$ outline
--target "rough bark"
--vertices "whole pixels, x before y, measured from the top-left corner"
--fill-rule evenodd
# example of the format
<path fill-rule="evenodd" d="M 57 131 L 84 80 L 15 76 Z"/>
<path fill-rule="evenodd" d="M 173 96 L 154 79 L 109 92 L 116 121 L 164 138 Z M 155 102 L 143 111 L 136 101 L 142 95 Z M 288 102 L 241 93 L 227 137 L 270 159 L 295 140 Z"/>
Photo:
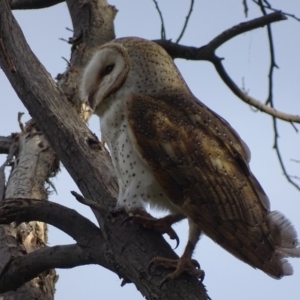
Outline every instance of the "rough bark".
<path fill-rule="evenodd" d="M 56 156 L 46 140 L 38 131 L 35 125 L 31 123 L 24 127 L 24 131 L 19 134 L 14 134 L 15 152 L 11 153 L 15 158 L 11 165 L 12 169 L 5 190 L 5 198 L 24 198 L 28 197 L 38 199 L 47 199 L 47 191 L 44 185 L 46 180 L 58 169 L 58 164 Z M 2 276 L 4 270 L 15 258 L 24 256 L 38 249 L 45 247 L 47 240 L 47 225 L 42 222 L 33 221 L 21 223 L 18 227 L 15 224 L 0 226 L 0 260 L 2 272 L 0 276 Z M 56 279 L 56 274 L 54 270 L 44 270 L 39 275 L 19 288 L 15 291 L 10 291 L 0 295 L 2 300 L 15 299 L 53 299 L 55 290 L 54 286 Z"/>
<path fill-rule="evenodd" d="M 79 96 L 79 83 L 81 79 L 82 71 L 94 52 L 98 48 L 103 44 L 115 38 L 114 27 L 114 20 L 117 10 L 112 6 L 107 5 L 107 0 L 87 1 L 83 3 L 76 0 L 68 0 L 67 2 L 73 26 L 74 33 L 72 38 L 69 39 L 69 43 L 72 45 L 70 62 L 66 71 L 62 74 L 58 74 L 57 79 L 60 86 L 68 99 L 76 108 L 81 114 L 80 114 L 83 120 L 87 120 L 91 114 L 83 109 L 82 108 L 82 102 Z"/>
<path fill-rule="evenodd" d="M 161 269 L 152 274 L 147 273 L 147 265 L 153 257 L 158 255 L 173 258 L 177 257 L 170 247 L 158 233 L 145 230 L 136 225 L 130 224 L 120 225 L 125 216 L 124 212 L 113 216 L 109 213 L 115 206 L 115 196 L 117 192 L 117 186 L 112 176 L 113 171 L 108 154 L 96 141 L 94 137 L 72 108 L 61 90 L 53 81 L 29 49 L 19 28 L 12 16 L 5 1 L 1 0 L 0 19 L 0 32 L 3 45 L 0 56 L 1 66 L 22 101 L 56 151 L 60 159 L 84 195 L 98 203 L 102 208 L 102 215 L 95 213 L 105 240 L 106 249 L 105 258 L 119 276 L 124 278 L 125 282 L 133 282 L 143 295 L 148 299 L 207 299 L 205 288 L 194 278 L 190 276 L 184 276 L 174 282 L 169 283 L 160 290 L 159 284 L 169 271 Z M 82 67 L 75 68 L 71 64 L 68 74 L 61 75 L 66 77 L 66 81 L 60 76 L 60 85 L 66 92 L 67 97 L 76 103 L 77 88 L 78 76 Z M 69 2 L 70 11 L 73 7 L 78 8 L 78 14 L 86 10 L 85 16 L 90 23 L 93 15 L 91 11 L 94 1 L 84 3 L 80 8 L 77 3 Z M 103 8 L 105 1 L 98 1 L 98 13 L 108 15 L 108 11 Z M 72 60 L 77 47 L 85 47 L 84 43 L 76 44 L 73 40 L 73 47 Z M 97 32 L 106 24 L 104 15 L 98 24 Z M 93 51 L 83 50 L 88 57 Z M 101 39 L 93 45 L 101 44 Z M 105 29 L 103 33 L 112 31 Z M 103 37 L 102 42 L 107 41 Z"/>
<path fill-rule="evenodd" d="M 70 268 L 82 265 L 91 264 L 98 264 L 110 270 L 115 271 L 105 259 L 106 246 L 105 241 L 100 229 L 90 221 L 73 210 L 58 204 L 49 201 L 45 201 L 23 198 L 7 199 L 0 202 L 0 224 L 9 224 L 14 221 L 18 223 L 34 220 L 50 224 L 62 230 L 73 238 L 77 243 L 72 245 L 68 245 L 49 247 L 43 247 L 26 255 L 16 257 L 7 264 L 5 269 L 0 276 L 0 292 L 16 289 L 26 281 L 37 276 L 43 271 L 54 267 L 65 268 Z"/>

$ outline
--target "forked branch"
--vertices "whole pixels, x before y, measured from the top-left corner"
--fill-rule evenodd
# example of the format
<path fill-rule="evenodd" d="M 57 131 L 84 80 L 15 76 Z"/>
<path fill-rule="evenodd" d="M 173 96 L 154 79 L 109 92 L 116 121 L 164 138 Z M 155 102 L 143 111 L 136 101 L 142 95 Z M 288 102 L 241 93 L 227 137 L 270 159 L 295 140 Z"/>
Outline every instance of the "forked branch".
<path fill-rule="evenodd" d="M 100 229 L 92 222 L 74 210 L 53 202 L 22 198 L 16 199 L 6 199 L 0 202 L 0 224 L 9 224 L 16 221 L 19 224 L 23 222 L 38 221 L 44 222 L 54 226 L 63 231 L 70 236 L 80 244 L 86 244 L 87 240 L 87 233 L 89 236 L 88 238 L 95 236 L 99 239 L 103 239 Z M 106 241 L 98 241 L 103 243 Z"/>
<path fill-rule="evenodd" d="M 0 276 L 0 293 L 15 289 L 35 277 L 39 274 L 53 268 L 70 268 L 82 265 L 91 264 L 98 264 L 112 271 L 117 273 L 115 267 L 109 263 L 106 257 L 107 245 L 100 229 L 90 221 L 75 211 L 56 203 L 45 201 L 30 199 L 21 198 L 17 199 L 6 199 L 0 202 L 0 224 L 9 224 L 13 222 L 19 223 L 33 221 L 39 221 L 48 223 L 62 230 L 76 240 L 78 244 L 42 248 L 23 256 L 11 258 L 7 265 L 3 267 Z"/>
<path fill-rule="evenodd" d="M 250 96 L 241 89 L 237 85 L 231 78 L 224 68 L 220 58 L 215 55 L 215 51 L 226 42 L 240 34 L 268 25 L 274 22 L 285 20 L 287 18 L 280 12 L 276 12 L 257 18 L 248 22 L 241 23 L 223 32 L 212 40 L 206 45 L 199 48 L 188 46 L 186 46 L 171 42 L 170 40 L 153 40 L 163 47 L 169 54 L 173 58 L 180 58 L 190 60 L 204 60 L 213 63 L 219 75 L 231 91 L 244 102 L 256 108 L 260 111 L 264 112 L 276 118 L 289 122 L 300 123 L 300 116 L 285 113 L 277 110 L 273 107 L 266 104 Z"/>
<path fill-rule="evenodd" d="M 16 289 L 28 281 L 34 278 L 39 274 L 53 268 L 71 268 L 82 265 L 95 264 L 96 262 L 90 254 L 88 250 L 83 248 L 76 244 L 68 245 L 49 247 L 41 248 L 24 256 L 12 258 L 3 269 L 0 275 L 0 294 Z"/>

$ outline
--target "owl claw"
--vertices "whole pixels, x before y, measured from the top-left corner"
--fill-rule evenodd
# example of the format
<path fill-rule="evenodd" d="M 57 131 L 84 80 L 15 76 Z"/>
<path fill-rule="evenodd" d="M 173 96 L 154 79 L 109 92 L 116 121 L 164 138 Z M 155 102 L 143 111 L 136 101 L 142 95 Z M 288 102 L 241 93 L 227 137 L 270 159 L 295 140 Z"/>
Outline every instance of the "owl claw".
<path fill-rule="evenodd" d="M 121 223 L 121 226 L 125 224 L 127 222 L 133 219 L 133 216 L 129 216 L 124 219 L 123 220 Z"/>
<path fill-rule="evenodd" d="M 154 265 L 155 267 L 159 266 L 167 268 L 173 268 L 176 270 L 166 276 L 160 283 L 160 288 L 162 288 L 165 283 L 171 280 L 178 278 L 181 274 L 185 272 L 199 279 L 201 283 L 203 282 L 205 274 L 203 270 L 200 269 L 200 264 L 196 260 L 184 257 L 181 258 L 176 260 L 159 257 L 154 257 L 156 258 L 152 259 L 148 266 L 148 273 L 150 273 Z"/>
<path fill-rule="evenodd" d="M 155 263 L 153 258 L 148 265 L 147 270 L 147 271 L 150 275 L 151 271 L 153 265 L 154 266 Z"/>
<path fill-rule="evenodd" d="M 169 275 L 165 277 L 160 283 L 159 288 L 162 289 L 162 288 L 166 282 L 168 282 L 170 280 Z"/>
<path fill-rule="evenodd" d="M 130 221 L 141 225 L 146 228 L 150 229 L 154 229 L 154 230 L 163 234 L 165 233 L 169 235 L 170 239 L 176 241 L 176 245 L 174 249 L 175 249 L 179 246 L 180 240 L 178 236 L 174 230 L 168 222 L 166 222 L 164 218 L 158 219 L 155 218 L 150 215 L 146 217 L 144 216 L 137 215 L 133 215 L 127 217 L 122 221 L 121 226 L 127 222 Z"/>
<path fill-rule="evenodd" d="M 173 250 L 177 249 L 177 248 L 179 245 L 180 241 L 178 236 L 174 230 L 175 236 L 174 238 L 169 237 L 172 239 L 175 239 L 176 241 L 176 245 L 173 249 Z"/>

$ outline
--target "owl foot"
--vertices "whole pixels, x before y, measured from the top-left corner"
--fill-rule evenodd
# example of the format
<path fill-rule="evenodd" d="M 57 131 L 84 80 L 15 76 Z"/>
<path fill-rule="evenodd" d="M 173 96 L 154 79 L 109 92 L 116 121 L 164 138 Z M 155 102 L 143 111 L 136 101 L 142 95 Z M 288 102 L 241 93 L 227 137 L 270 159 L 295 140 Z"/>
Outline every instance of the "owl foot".
<path fill-rule="evenodd" d="M 145 228 L 152 229 L 163 234 L 165 233 L 169 235 L 170 239 L 175 240 L 176 240 L 176 245 L 175 250 L 178 246 L 180 241 L 178 236 L 174 230 L 171 226 L 175 222 L 179 221 L 179 217 L 177 215 L 176 217 L 171 215 L 163 218 L 158 219 L 153 217 L 149 214 L 147 212 L 143 211 L 142 215 L 138 214 L 132 215 L 123 220 L 122 224 L 123 224 L 128 221 L 132 221 L 134 223 L 142 225 Z M 180 218 L 183 219 L 184 217 Z"/>
<path fill-rule="evenodd" d="M 174 279 L 178 278 L 181 274 L 185 272 L 200 279 L 201 283 L 204 279 L 205 273 L 204 271 L 200 269 L 200 265 L 197 260 L 191 259 L 192 258 L 180 257 L 182 258 L 176 260 L 164 258 L 162 257 L 155 257 L 150 263 L 148 266 L 148 272 L 151 272 L 152 267 L 156 267 L 155 268 L 160 266 L 166 268 L 174 268 L 175 270 L 164 278 L 161 282 L 160 284 L 160 288 L 167 282 Z"/>

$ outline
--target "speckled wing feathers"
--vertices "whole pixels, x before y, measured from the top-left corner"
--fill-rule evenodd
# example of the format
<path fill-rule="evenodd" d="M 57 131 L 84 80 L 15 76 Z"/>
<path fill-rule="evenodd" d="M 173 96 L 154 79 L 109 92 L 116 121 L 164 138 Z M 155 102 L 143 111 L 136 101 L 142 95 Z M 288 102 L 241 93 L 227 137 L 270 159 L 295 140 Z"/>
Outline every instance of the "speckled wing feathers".
<path fill-rule="evenodd" d="M 224 121 L 202 104 L 192 97 L 178 94 L 171 97 L 164 95 L 159 99 L 151 98 L 146 96 L 132 99 L 128 104 L 129 122 L 137 141 L 137 145 L 142 156 L 152 168 L 160 184 L 164 186 L 169 197 L 174 201 L 178 201 L 178 205 L 187 198 L 191 198 L 200 205 L 206 205 L 216 212 L 218 216 L 225 220 L 241 220 L 252 225 L 261 224 L 268 200 L 259 184 L 251 174 L 248 165 L 248 154 L 243 144 L 227 122 L 224 126 Z M 179 187 L 174 192 L 174 182 L 178 182 Z M 260 195 L 257 194 L 256 187 L 260 187 Z M 177 110 L 173 109 L 176 104 Z"/>
<path fill-rule="evenodd" d="M 152 169 L 156 179 L 163 188 L 168 197 L 178 206 L 211 238 L 234 255 L 254 267 L 259 268 L 273 277 L 278 278 L 292 273 L 292 267 L 281 257 L 290 256 L 300 256 L 299 248 L 295 249 L 295 232 L 287 219 L 282 216 L 288 225 L 285 229 L 278 222 L 278 215 L 269 212 L 269 200 L 258 182 L 249 169 L 248 164 L 250 158 L 248 148 L 229 124 L 191 95 L 173 94 L 172 96 L 162 95 L 158 98 L 143 96 L 133 96 L 128 103 L 128 119 L 141 157 Z M 284 244 L 289 247 L 281 252 L 275 249 L 284 249 Z M 274 241 L 273 235 L 279 239 Z M 283 242 L 286 235 L 287 242 Z"/>

